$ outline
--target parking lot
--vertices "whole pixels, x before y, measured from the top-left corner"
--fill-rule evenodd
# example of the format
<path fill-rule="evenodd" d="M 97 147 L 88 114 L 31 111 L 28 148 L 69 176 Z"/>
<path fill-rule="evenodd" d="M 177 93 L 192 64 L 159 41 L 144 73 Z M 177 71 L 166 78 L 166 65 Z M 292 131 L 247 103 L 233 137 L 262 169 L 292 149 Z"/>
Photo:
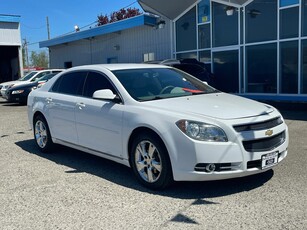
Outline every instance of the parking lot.
<path fill-rule="evenodd" d="M 284 116 L 289 127 L 290 141 L 288 157 L 274 169 L 259 175 L 244 178 L 212 182 L 180 182 L 163 191 L 151 191 L 138 184 L 131 170 L 126 167 L 107 160 L 65 147 L 59 147 L 51 154 L 40 153 L 34 143 L 32 132 L 29 127 L 27 119 L 27 107 L 7 103 L 0 98 L 0 116 L 1 120 L 0 137 L 0 229 L 145 229 L 306 229 L 307 219 L 307 110 L 294 111 L 295 106 L 291 105 L 290 110 L 283 106 L 280 111 Z"/>

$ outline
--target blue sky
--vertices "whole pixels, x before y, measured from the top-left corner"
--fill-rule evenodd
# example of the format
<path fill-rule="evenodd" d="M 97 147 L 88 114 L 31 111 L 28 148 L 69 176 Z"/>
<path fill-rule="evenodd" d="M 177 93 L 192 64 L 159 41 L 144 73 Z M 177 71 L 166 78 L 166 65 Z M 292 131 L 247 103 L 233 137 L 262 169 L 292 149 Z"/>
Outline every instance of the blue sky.
<path fill-rule="evenodd" d="M 53 38 L 73 31 L 76 24 L 81 28 L 90 24 L 97 20 L 97 16 L 101 14 L 105 15 L 118 10 L 131 4 L 134 3 L 131 7 L 141 8 L 136 2 L 136 0 L 59 0 L 1 0 L 0 7 L 0 14 L 19 15 L 21 16 L 21 35 L 22 39 L 26 38 L 29 43 L 29 51 L 35 51 L 39 50 L 37 42 L 47 40 L 48 37 L 47 32 L 47 27 L 46 18 L 48 15 L 50 27 L 50 36 Z"/>

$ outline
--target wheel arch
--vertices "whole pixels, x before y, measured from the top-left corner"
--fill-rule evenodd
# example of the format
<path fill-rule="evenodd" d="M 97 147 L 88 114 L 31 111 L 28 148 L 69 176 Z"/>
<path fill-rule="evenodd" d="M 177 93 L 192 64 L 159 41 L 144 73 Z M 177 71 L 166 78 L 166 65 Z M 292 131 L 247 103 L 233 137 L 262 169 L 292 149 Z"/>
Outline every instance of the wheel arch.
<path fill-rule="evenodd" d="M 128 160 L 131 167 L 131 156 L 130 156 L 132 148 L 133 142 L 136 136 L 142 133 L 148 133 L 157 137 L 161 142 L 164 146 L 167 151 L 171 166 L 173 169 L 172 164 L 172 162 L 169 150 L 163 139 L 156 131 L 148 127 L 143 126 L 141 127 L 135 128 L 132 132 L 129 138 L 127 148 L 128 156 Z"/>

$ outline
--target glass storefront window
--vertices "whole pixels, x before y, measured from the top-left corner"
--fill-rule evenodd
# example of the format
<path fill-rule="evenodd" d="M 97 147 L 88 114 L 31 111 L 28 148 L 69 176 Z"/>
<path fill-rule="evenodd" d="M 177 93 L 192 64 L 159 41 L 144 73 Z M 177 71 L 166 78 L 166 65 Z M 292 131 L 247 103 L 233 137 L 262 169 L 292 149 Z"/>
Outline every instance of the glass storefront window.
<path fill-rule="evenodd" d="M 303 94 L 307 94 L 307 40 L 302 40 L 302 71 L 301 88 L 301 93 Z"/>
<path fill-rule="evenodd" d="M 280 43 L 280 89 L 281 93 L 290 94 L 297 94 L 298 92 L 298 41 L 289 41 L 291 42 L 286 42 Z"/>
<path fill-rule="evenodd" d="M 223 4 L 221 4 L 213 2 L 212 10 L 213 10 L 212 14 L 213 38 L 213 47 L 227 46 L 234 45 L 238 45 L 238 8 L 230 7 Z"/>
<path fill-rule="evenodd" d="M 198 34 L 199 40 L 198 38 L 199 44 L 199 49 L 209 48 L 211 47 L 210 30 L 210 24 L 203 24 L 205 25 L 200 25 L 198 29 Z"/>
<path fill-rule="evenodd" d="M 246 42 L 249 43 L 266 41 L 273 40 L 277 39 L 277 0 L 255 0 L 248 5 L 247 5 L 245 9 L 246 27 Z"/>
<path fill-rule="evenodd" d="M 299 0 L 280 0 L 280 7 L 291 6 L 289 5 L 299 4 Z"/>
<path fill-rule="evenodd" d="M 299 20 L 299 7 L 290 7 L 292 8 L 288 8 L 281 10 L 280 11 L 280 38 L 282 39 L 289 38 L 298 37 L 299 32 L 299 28 L 298 24 Z"/>
<path fill-rule="evenodd" d="M 205 23 L 210 21 L 210 0 L 202 0 L 198 5 L 198 23 Z"/>
<path fill-rule="evenodd" d="M 203 51 L 199 52 L 199 60 L 204 63 L 211 63 L 211 51 L 209 50 L 205 50 L 207 51 Z"/>
<path fill-rule="evenodd" d="M 179 19 L 176 22 L 176 48 L 177 52 L 179 51 L 183 51 L 194 50 L 197 48 L 196 41 L 196 7 L 194 7 L 188 12 Z"/>
<path fill-rule="evenodd" d="M 213 63 L 214 77 L 215 75 L 214 82 L 214 87 L 224 92 L 231 93 L 239 93 L 239 66 L 238 61 L 239 61 L 238 57 L 239 53 L 238 50 L 232 50 L 230 51 L 214 52 L 213 55 L 213 59 L 214 65 Z"/>
<path fill-rule="evenodd" d="M 303 36 L 307 36 L 307 0 L 302 0 L 302 34 Z"/>
<path fill-rule="evenodd" d="M 249 93 L 277 93 L 277 43 L 272 44 L 258 45 L 246 47 L 246 91 Z"/>
<path fill-rule="evenodd" d="M 195 52 L 191 52 L 187 53 L 177 53 L 176 55 L 177 59 L 192 59 L 190 58 L 194 59 L 197 59 L 197 53 Z"/>

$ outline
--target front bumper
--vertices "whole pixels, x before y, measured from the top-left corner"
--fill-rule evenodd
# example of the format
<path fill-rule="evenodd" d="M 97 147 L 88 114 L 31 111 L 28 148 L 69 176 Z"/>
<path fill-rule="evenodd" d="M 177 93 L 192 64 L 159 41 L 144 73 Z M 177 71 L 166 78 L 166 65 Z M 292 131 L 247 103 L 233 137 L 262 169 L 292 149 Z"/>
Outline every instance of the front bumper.
<path fill-rule="evenodd" d="M 249 131 L 240 133 L 230 129 L 226 132 L 230 140 L 227 142 L 206 142 L 194 141 L 184 136 L 177 135 L 177 137 L 182 140 L 177 141 L 176 151 L 177 151 L 176 157 L 172 159 L 174 180 L 177 181 L 202 181 L 219 180 L 242 177 L 255 174 L 261 173 L 271 169 L 277 165 L 287 156 L 289 139 L 288 129 L 284 121 L 282 124 L 272 128 L 273 135 L 269 137 L 265 135 L 266 130 Z M 274 154 L 277 153 L 277 162 L 267 167 L 263 167 L 262 162 L 263 157 L 269 154 Z M 214 170 L 208 170 L 208 165 L 214 165 Z M 259 146 L 264 146 L 262 150 Z"/>

